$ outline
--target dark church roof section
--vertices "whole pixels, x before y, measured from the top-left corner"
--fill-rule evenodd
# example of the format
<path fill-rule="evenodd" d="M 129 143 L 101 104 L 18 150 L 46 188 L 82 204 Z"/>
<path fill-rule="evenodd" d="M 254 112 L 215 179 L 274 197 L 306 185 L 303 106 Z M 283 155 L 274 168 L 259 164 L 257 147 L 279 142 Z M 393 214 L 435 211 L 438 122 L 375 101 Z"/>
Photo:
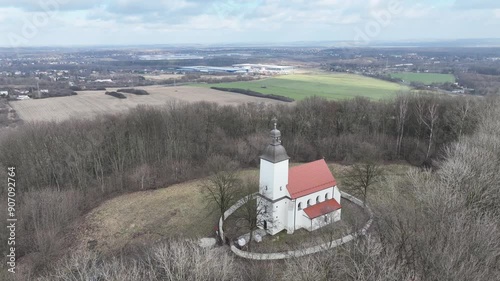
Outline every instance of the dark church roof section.
<path fill-rule="evenodd" d="M 270 134 L 271 138 L 271 142 L 266 148 L 260 158 L 264 160 L 268 161 L 272 163 L 277 163 L 289 159 L 289 157 L 286 152 L 285 148 L 281 144 L 281 134 L 277 127 L 277 118 L 273 118 L 274 127 Z"/>
<path fill-rule="evenodd" d="M 323 158 L 316 161 L 304 164 L 290 168 L 287 189 L 290 194 L 292 199 L 298 198 L 330 187 L 336 186 L 336 181 Z"/>

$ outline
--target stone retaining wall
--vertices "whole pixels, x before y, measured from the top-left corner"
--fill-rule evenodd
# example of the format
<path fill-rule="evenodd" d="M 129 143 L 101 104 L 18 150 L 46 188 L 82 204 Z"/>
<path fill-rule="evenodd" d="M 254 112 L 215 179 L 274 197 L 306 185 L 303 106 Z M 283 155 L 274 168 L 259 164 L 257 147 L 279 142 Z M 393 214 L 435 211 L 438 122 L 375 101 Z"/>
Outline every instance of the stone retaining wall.
<path fill-rule="evenodd" d="M 341 197 L 363 208 L 369 214 L 369 219 L 362 229 L 355 233 L 352 233 L 341 238 L 327 243 L 299 250 L 274 253 L 259 253 L 243 251 L 231 244 L 231 251 L 238 256 L 244 258 L 256 260 L 273 260 L 284 259 L 294 257 L 299 257 L 320 252 L 334 248 L 351 241 L 355 239 L 359 236 L 365 236 L 373 221 L 373 213 L 371 209 L 363 203 L 363 201 L 345 192 L 341 192 Z M 225 219 L 232 214 L 247 201 L 249 197 L 255 198 L 257 194 L 256 192 L 241 199 L 224 213 Z M 219 221 L 219 228 L 221 237 L 224 241 L 223 229 L 222 231 L 223 223 L 222 216 Z"/>

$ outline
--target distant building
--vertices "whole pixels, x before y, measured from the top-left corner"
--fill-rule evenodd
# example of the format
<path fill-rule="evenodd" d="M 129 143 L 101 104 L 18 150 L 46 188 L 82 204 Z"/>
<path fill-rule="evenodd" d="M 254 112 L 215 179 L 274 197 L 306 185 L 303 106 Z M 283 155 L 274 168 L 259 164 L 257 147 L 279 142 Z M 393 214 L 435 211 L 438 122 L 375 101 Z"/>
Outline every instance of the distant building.
<path fill-rule="evenodd" d="M 178 69 L 178 71 L 187 72 L 195 72 L 214 73 L 246 73 L 246 71 L 242 69 L 238 68 L 230 67 L 221 67 L 201 66 L 191 66 L 187 67 L 183 67 Z"/>
<path fill-rule="evenodd" d="M 271 141 L 260 158 L 260 167 L 259 196 L 257 200 L 259 208 L 258 215 L 259 227 L 266 230 L 271 236 L 285 230 L 290 234 L 301 228 L 312 231 L 341 219 L 341 195 L 335 180 L 326 163 L 323 159 L 289 168 L 289 158 L 285 149 L 281 144 L 281 134 L 274 123 L 274 128 L 271 132 Z"/>
<path fill-rule="evenodd" d="M 249 72 L 267 72 L 272 73 L 285 74 L 289 73 L 295 69 L 296 68 L 292 66 L 288 66 L 257 64 L 236 64 L 232 67 L 243 69 L 245 69 Z"/>
<path fill-rule="evenodd" d="M 18 95 L 16 99 L 19 100 L 27 100 L 32 99 L 27 95 Z"/>
<path fill-rule="evenodd" d="M 111 79 L 98 79 L 93 82 L 100 83 L 113 83 L 115 82 Z"/>

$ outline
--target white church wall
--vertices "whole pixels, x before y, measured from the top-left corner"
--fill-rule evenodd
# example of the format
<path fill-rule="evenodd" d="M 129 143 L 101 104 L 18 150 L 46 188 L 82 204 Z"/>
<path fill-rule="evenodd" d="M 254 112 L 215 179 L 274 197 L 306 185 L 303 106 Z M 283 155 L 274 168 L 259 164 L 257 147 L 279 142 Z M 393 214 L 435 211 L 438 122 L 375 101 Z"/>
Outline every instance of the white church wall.
<path fill-rule="evenodd" d="M 260 164 L 260 193 L 268 198 L 272 200 L 278 199 L 289 195 L 286 187 L 288 183 L 288 177 L 289 161 L 285 160 L 278 163 L 272 163 L 268 161 L 261 159 Z"/>
<path fill-rule="evenodd" d="M 341 195 L 337 186 L 334 186 L 302 197 L 295 199 L 295 207 L 297 210 L 297 214 L 295 220 L 295 229 L 303 228 L 311 230 L 311 221 L 307 215 L 303 210 L 308 207 L 325 201 L 326 200 L 334 198 L 337 202 L 341 203 L 340 202 Z M 334 212 L 337 213 L 340 220 L 340 210 L 339 210 Z M 308 202 L 311 204 L 308 206 Z M 319 198 L 319 202 L 317 201 Z"/>
<path fill-rule="evenodd" d="M 259 228 L 264 229 L 264 228 L 272 235 L 273 235 L 283 230 L 287 229 L 288 221 L 288 207 L 292 201 L 287 198 L 285 198 L 276 202 L 271 202 L 263 198 L 259 198 L 258 201 L 265 208 L 265 212 L 259 217 Z"/>
<path fill-rule="evenodd" d="M 341 213 L 340 215 L 341 210 L 340 209 L 338 210 L 333 212 L 316 218 L 312 220 L 312 224 L 311 222 L 308 230 L 311 231 L 317 230 L 317 229 L 332 223 L 340 220 L 341 218 Z"/>

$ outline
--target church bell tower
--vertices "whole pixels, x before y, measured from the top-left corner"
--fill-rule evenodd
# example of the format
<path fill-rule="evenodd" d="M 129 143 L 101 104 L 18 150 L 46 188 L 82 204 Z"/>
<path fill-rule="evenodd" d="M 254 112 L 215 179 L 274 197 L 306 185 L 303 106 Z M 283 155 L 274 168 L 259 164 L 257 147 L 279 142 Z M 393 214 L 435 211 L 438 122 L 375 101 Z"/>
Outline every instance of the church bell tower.
<path fill-rule="evenodd" d="M 264 197 L 272 201 L 275 201 L 288 195 L 287 188 L 288 180 L 289 158 L 284 147 L 281 144 L 281 133 L 277 128 L 277 120 L 275 117 L 273 120 L 274 127 L 270 132 L 271 141 L 260 157 L 260 194 Z"/>

